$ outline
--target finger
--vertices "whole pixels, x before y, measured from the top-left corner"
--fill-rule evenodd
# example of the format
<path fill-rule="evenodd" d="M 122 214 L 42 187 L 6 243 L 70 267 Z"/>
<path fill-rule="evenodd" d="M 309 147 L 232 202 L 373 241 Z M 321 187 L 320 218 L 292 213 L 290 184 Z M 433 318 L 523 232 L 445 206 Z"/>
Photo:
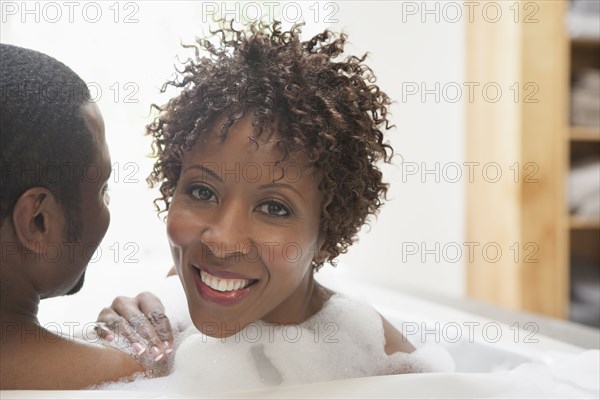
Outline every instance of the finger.
<path fill-rule="evenodd" d="M 99 338 L 109 341 L 113 341 L 115 338 L 115 331 L 108 326 L 113 324 L 119 320 L 119 315 L 111 308 L 106 308 L 102 309 L 98 316 L 97 320 L 97 324 L 94 329 Z"/>
<path fill-rule="evenodd" d="M 117 339 L 124 339 L 119 342 L 127 342 L 131 344 L 130 349 L 135 355 L 140 356 L 150 349 L 149 344 L 143 336 L 139 335 L 136 328 L 132 326 L 130 321 L 119 315 L 117 319 L 107 324 L 108 328 L 115 332 Z"/>
<path fill-rule="evenodd" d="M 139 355 L 144 354 L 139 345 L 145 344 L 146 348 L 154 361 L 160 361 L 164 356 L 172 351 L 172 342 L 169 342 L 158 336 L 153 325 L 147 318 L 142 310 L 145 307 L 159 307 L 164 311 L 162 304 L 154 294 L 146 292 L 133 298 L 122 296 L 115 298 L 111 307 L 118 314 L 127 322 L 128 326 L 121 327 L 126 328 L 123 333 L 130 341 L 140 343 L 132 345 L 139 349 Z"/>
<path fill-rule="evenodd" d="M 154 344 L 161 342 L 152 337 L 151 331 L 153 330 L 151 323 L 147 319 L 142 311 L 140 310 L 138 298 L 132 298 L 124 296 L 118 296 L 112 303 L 111 308 L 118 316 L 124 318 L 127 322 L 129 326 L 124 332 L 130 341 L 135 334 L 144 338 L 145 338 L 145 342 L 150 341 Z"/>
<path fill-rule="evenodd" d="M 153 294 L 148 292 L 145 292 L 138 295 L 140 307 L 151 323 L 157 335 L 163 344 L 166 342 L 171 346 L 174 340 L 173 330 L 169 320 L 165 313 L 165 309 L 160 299 Z"/>
<path fill-rule="evenodd" d="M 172 330 L 170 322 L 167 316 L 162 312 L 156 311 L 152 311 L 148 317 L 151 322 L 152 323 L 157 334 L 161 339 L 164 352 L 168 354 L 172 352 L 174 347 L 174 339 Z"/>
<path fill-rule="evenodd" d="M 128 321 L 135 331 L 138 336 L 142 337 L 145 341 L 150 354 L 155 361 L 161 360 L 167 353 L 162 342 L 160 336 L 159 338 L 152 324 L 144 314 L 140 313 L 129 318 Z"/>
<path fill-rule="evenodd" d="M 102 309 L 97 318 L 97 322 L 105 325 L 114 321 L 118 319 L 119 315 L 112 308 L 108 307 Z"/>
<path fill-rule="evenodd" d="M 125 312 L 131 312 L 132 309 L 137 309 L 137 299 L 125 296 L 117 296 L 113 301 L 109 309 L 112 309 L 117 315 L 123 316 Z"/>
<path fill-rule="evenodd" d="M 126 321 L 125 334 L 130 341 L 135 341 L 140 344 L 144 344 L 146 349 L 147 349 L 154 360 L 158 361 L 171 351 L 171 347 L 168 345 L 165 346 L 164 342 L 157 334 L 153 325 L 138 307 L 130 305 L 122 308 L 121 307 L 122 319 Z M 139 348 L 139 355 L 143 354 L 142 350 Z"/>
<path fill-rule="evenodd" d="M 133 299 L 121 297 L 116 299 L 111 307 L 105 308 L 99 314 L 98 319 L 100 326 L 96 330 L 100 337 L 112 336 L 113 340 L 117 339 L 120 343 L 122 339 L 132 344 L 134 353 L 140 355 L 148 349 L 148 344 L 144 338 L 137 334 L 136 329 L 124 318 L 115 310 L 115 308 L 120 310 L 128 315 L 130 320 L 136 308 L 132 305 Z M 126 311 L 129 307 L 130 311 Z M 138 315 L 141 312 L 137 311 Z"/>
<path fill-rule="evenodd" d="M 109 329 L 107 327 L 104 323 L 97 323 L 95 327 L 94 326 L 94 330 L 98 338 L 111 342 L 114 341 L 115 337 L 114 332 L 113 332 Z"/>
<path fill-rule="evenodd" d="M 164 313 L 164 307 L 158 298 L 153 293 L 145 292 L 133 298 L 122 296 L 117 297 L 113 302 L 111 308 L 121 317 L 127 321 L 128 326 L 120 320 L 119 325 L 114 329 L 119 329 L 120 333 L 126 337 L 129 341 L 139 343 L 145 343 L 153 360 L 158 361 L 173 351 L 173 335 L 170 323 Z M 134 343 L 140 354 L 144 352 Z M 145 315 L 148 314 L 152 316 L 152 321 Z M 145 340 L 138 340 L 142 338 Z"/>

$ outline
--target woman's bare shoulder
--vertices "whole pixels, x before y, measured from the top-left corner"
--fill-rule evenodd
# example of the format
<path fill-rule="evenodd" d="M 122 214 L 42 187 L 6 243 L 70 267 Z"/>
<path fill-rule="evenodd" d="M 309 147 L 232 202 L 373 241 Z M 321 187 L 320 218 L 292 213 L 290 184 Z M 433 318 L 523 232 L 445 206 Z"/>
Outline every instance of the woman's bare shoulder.
<path fill-rule="evenodd" d="M 389 355 L 396 353 L 396 352 L 411 353 L 415 351 L 415 347 L 408 341 L 408 339 L 390 323 L 386 319 L 381 316 L 383 326 L 385 341 L 385 345 L 384 349 L 386 354 Z"/>
<path fill-rule="evenodd" d="M 404 337 L 400 331 L 379 314 L 376 314 L 381 318 L 383 326 L 385 342 L 384 350 L 388 356 L 397 352 L 412 353 L 416 348 Z M 319 285 L 319 289 L 321 292 L 321 298 L 326 301 L 335 295 L 339 294 L 323 286 Z"/>

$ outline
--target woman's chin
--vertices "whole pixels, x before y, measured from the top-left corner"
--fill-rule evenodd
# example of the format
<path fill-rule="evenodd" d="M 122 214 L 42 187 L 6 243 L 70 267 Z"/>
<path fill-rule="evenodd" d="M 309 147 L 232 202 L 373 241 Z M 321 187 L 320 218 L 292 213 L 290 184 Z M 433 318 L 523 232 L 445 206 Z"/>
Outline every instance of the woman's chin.
<path fill-rule="evenodd" d="M 220 339 L 224 339 L 228 337 L 233 336 L 240 332 L 244 328 L 249 324 L 246 323 L 242 324 L 237 321 L 211 320 L 203 319 L 197 321 L 193 320 L 195 327 L 203 334 L 209 337 Z"/>

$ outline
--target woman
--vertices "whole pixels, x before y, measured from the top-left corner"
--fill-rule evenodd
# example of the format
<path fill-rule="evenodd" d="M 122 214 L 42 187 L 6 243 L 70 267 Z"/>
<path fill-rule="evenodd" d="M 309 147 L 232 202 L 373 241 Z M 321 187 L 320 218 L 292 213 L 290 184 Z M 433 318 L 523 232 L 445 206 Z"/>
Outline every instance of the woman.
<path fill-rule="evenodd" d="M 341 333 L 347 342 L 369 342 L 367 354 L 377 354 L 379 366 L 340 377 L 412 371 L 397 357 L 393 362 L 384 356 L 413 352 L 414 348 L 394 327 L 370 309 L 333 293 L 313 280 L 314 272 L 346 251 L 369 216 L 377 213 L 387 189 L 376 163 L 381 160 L 389 163 L 393 149 L 384 142 L 383 131 L 390 129 L 388 114 L 389 97 L 374 84 L 375 78 L 370 68 L 363 63 L 366 56 L 340 59 L 347 36 L 326 31 L 307 41 L 301 41 L 299 25 L 284 33 L 277 22 L 271 25 L 255 24 L 242 31 L 223 26 L 217 33 L 218 42 L 198 39 L 195 59 L 187 61 L 176 79 L 164 85 L 180 89 L 180 93 L 159 109 L 160 115 L 147 129 L 154 139 L 156 162 L 148 182 L 160 186 L 162 210 L 167 212 L 167 231 L 176 270 L 186 295 L 191 318 L 195 327 L 186 334 L 221 339 L 233 337 L 259 321 L 259 327 L 302 326 L 316 316 L 330 315 L 340 329 L 354 322 L 375 328 L 376 337 L 360 331 Z M 99 320 L 113 325 L 123 317 L 136 320 L 135 324 L 164 354 L 172 347 L 169 339 L 163 347 L 168 332 L 159 302 L 147 294 L 138 299 L 121 298 L 101 313 Z"/>

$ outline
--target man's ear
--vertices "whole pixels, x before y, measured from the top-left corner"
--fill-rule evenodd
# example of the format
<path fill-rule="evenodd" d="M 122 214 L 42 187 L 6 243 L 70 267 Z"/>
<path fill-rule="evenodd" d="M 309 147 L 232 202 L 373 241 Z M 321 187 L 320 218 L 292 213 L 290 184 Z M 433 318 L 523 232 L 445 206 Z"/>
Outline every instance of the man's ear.
<path fill-rule="evenodd" d="M 29 189 L 23 193 L 17 201 L 14 208 L 12 218 L 16 236 L 23 246 L 33 252 L 40 253 L 51 243 L 56 243 L 61 241 L 64 228 L 64 217 L 62 208 L 54 196 L 47 188 L 41 187 L 35 187 Z"/>

